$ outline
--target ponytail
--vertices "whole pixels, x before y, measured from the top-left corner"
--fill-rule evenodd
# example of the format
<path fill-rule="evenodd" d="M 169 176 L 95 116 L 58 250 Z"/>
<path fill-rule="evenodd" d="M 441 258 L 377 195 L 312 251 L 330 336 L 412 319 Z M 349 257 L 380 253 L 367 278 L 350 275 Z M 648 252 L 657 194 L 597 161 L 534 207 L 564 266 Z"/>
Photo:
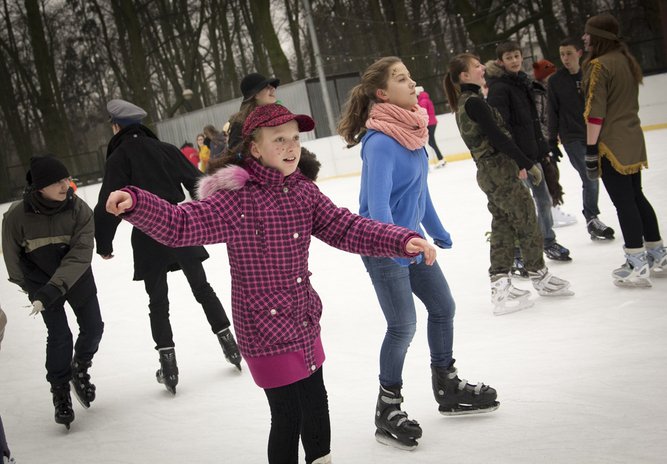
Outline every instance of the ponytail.
<path fill-rule="evenodd" d="M 453 111 L 458 111 L 458 99 L 460 95 L 460 73 L 468 71 L 471 61 L 480 59 L 476 55 L 469 53 L 463 53 L 457 55 L 450 60 L 448 67 L 448 71 L 444 78 L 443 85 L 449 104 Z"/>
<path fill-rule="evenodd" d="M 444 90 L 450 107 L 454 112 L 458 111 L 458 100 L 460 93 L 460 87 L 455 84 L 452 80 L 450 71 L 449 73 L 448 71 L 444 78 L 443 83 Z"/>

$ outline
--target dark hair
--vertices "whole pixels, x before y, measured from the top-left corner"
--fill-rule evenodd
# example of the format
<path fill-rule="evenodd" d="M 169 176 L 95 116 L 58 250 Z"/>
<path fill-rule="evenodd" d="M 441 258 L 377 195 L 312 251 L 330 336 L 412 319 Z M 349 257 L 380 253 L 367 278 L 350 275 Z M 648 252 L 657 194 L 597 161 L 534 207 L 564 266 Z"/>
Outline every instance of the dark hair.
<path fill-rule="evenodd" d="M 571 37 L 567 37 L 559 43 L 559 47 L 563 47 L 572 46 L 577 50 L 581 50 L 583 49 L 583 45 L 581 41 L 581 40 Z"/>
<path fill-rule="evenodd" d="M 209 124 L 203 127 L 203 133 L 208 137 L 212 139 L 220 134 L 220 133 L 213 125 Z"/>
<path fill-rule="evenodd" d="M 467 53 L 463 53 L 457 55 L 450 60 L 448 67 L 448 71 L 444 79 L 443 84 L 449 105 L 454 112 L 458 111 L 458 100 L 460 93 L 460 73 L 468 71 L 470 64 L 474 59 L 479 60 L 479 57 L 473 54 Z"/>
<path fill-rule="evenodd" d="M 521 48 L 518 43 L 512 41 L 503 42 L 498 44 L 496 48 L 496 55 L 498 60 L 502 60 L 504 53 L 517 51 L 522 52 Z"/>
<path fill-rule="evenodd" d="M 370 107 L 372 103 L 377 101 L 375 93 L 379 89 L 386 89 L 389 77 L 389 68 L 395 64 L 403 61 L 399 58 L 394 56 L 389 56 L 378 59 L 366 69 L 361 77 L 361 82 L 352 89 L 349 94 L 338 123 L 337 130 L 350 147 L 358 144 L 366 131 L 365 124 L 368 117 Z"/>
<path fill-rule="evenodd" d="M 641 67 L 630 51 L 626 44 L 620 40 L 619 35 L 620 27 L 618 22 L 615 17 L 610 14 L 606 13 L 590 17 L 585 25 L 615 34 L 617 38 L 613 40 L 592 34 L 589 34 L 589 53 L 583 65 L 587 67 L 589 63 L 596 58 L 616 50 L 620 51 L 626 58 L 631 72 L 637 84 L 641 84 L 643 80 Z"/>

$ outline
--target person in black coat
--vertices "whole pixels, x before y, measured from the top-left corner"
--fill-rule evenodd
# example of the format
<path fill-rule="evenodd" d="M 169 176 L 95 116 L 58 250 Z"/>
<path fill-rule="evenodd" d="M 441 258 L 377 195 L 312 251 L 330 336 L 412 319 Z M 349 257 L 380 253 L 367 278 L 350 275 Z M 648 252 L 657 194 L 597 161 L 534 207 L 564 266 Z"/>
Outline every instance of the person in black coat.
<path fill-rule="evenodd" d="M 121 219 L 106 212 L 105 205 L 110 192 L 131 184 L 149 191 L 174 204 L 186 200 L 182 185 L 195 197 L 196 183 L 202 174 L 185 158 L 175 146 L 160 141 L 152 131 L 140 123 L 147 113 L 137 106 L 123 100 L 111 100 L 107 105 L 114 135 L 108 145 L 104 178 L 95 210 L 95 235 L 98 253 L 105 259 L 113 258 L 113 238 Z M 156 374 L 158 382 L 163 383 L 170 392 L 174 393 L 178 378 L 172 329 L 169 319 L 167 272 L 182 269 L 196 299 L 202 306 L 213 333 L 217 335 L 226 359 L 240 370 L 241 356 L 230 328 L 230 322 L 219 299 L 208 282 L 201 262 L 210 256 L 203 247 L 168 248 L 134 228 L 131 239 L 134 259 L 134 280 L 143 280 L 149 301 L 151 332 L 160 356 L 160 368 Z"/>
<path fill-rule="evenodd" d="M 513 139 L 522 152 L 535 162 L 540 162 L 544 157 L 549 156 L 549 147 L 542 134 L 531 81 L 527 74 L 521 69 L 523 61 L 520 47 L 513 41 L 499 44 L 496 50 L 498 61 L 487 64 L 487 82 L 489 89 L 487 100 L 490 105 L 498 109 L 511 133 Z M 552 202 L 545 180 L 536 185 L 531 182 L 524 182 L 531 188 L 538 212 L 538 220 L 544 241 L 544 250 L 547 258 L 564 261 L 571 260 L 569 250 L 558 243 L 553 229 Z"/>

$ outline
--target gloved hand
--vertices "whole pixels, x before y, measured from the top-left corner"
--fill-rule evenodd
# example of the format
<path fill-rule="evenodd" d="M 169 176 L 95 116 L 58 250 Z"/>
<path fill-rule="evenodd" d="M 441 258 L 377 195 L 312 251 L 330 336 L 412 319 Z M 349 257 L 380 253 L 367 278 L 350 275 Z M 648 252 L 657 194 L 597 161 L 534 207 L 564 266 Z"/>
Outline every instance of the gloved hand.
<path fill-rule="evenodd" d="M 549 146 L 553 160 L 557 162 L 563 157 L 563 155 L 560 149 L 556 140 L 552 140 L 550 141 L 549 142 Z"/>
<path fill-rule="evenodd" d="M 586 171 L 587 177 L 591 180 L 596 180 L 600 177 L 599 156 L 599 152 L 598 143 L 593 145 L 587 145 L 586 153 L 585 157 Z"/>
<path fill-rule="evenodd" d="M 29 316 L 35 316 L 44 310 L 44 306 L 41 301 L 37 300 L 34 300 L 32 305 L 32 309 L 30 313 L 29 312 Z"/>
<path fill-rule="evenodd" d="M 58 288 L 53 285 L 47 284 L 40 289 L 36 292 L 33 299 L 33 303 L 38 302 L 42 303 L 42 308 L 38 312 L 49 307 L 51 305 L 59 298 L 63 295 Z"/>
<path fill-rule="evenodd" d="M 536 163 L 527 171 L 530 175 L 530 179 L 533 184 L 533 185 L 537 186 L 541 183 L 543 179 L 542 172 Z"/>

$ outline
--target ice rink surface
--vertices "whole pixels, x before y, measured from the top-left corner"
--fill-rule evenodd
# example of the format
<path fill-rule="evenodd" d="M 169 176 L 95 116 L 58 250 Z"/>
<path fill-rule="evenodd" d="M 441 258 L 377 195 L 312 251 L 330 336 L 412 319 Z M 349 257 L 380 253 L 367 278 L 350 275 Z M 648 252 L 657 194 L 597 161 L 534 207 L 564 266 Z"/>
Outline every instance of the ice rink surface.
<path fill-rule="evenodd" d="M 615 212 L 602 185 L 600 197 L 601 219 L 616 230 L 617 239 L 608 243 L 590 241 L 581 214 L 581 182 L 567 159 L 560 163 L 566 202 L 562 209 L 578 217 L 578 224 L 556 229 L 558 242 L 571 249 L 572 263 L 547 262 L 553 273 L 571 281 L 575 296 L 568 298 L 539 298 L 530 310 L 499 317 L 492 316 L 487 270 L 489 263 L 485 233 L 491 226 L 484 196 L 477 186 L 473 161 L 452 162 L 430 174 L 429 184 L 439 215 L 455 241 L 452 250 L 439 250 L 438 257 L 457 302 L 454 349 L 460 376 L 474 382 L 480 379 L 498 389 L 500 407 L 495 413 L 454 418 L 441 416 L 432 395 L 423 306 L 418 302 L 418 331 L 409 351 L 404 373 L 404 409 L 421 424 L 424 432 L 416 451 L 406 452 L 380 445 L 374 439 L 373 417 L 377 392 L 378 352 L 386 325 L 361 259 L 313 240 L 310 258 L 313 284 L 324 302 L 322 334 L 327 357 L 324 374 L 330 401 L 333 461 L 337 464 L 474 462 L 479 463 L 662 463 L 667 457 L 667 402 L 662 398 L 667 384 L 667 279 L 656 280 L 652 289 L 620 289 L 613 285 L 609 273 L 623 262 L 622 241 Z M 5 267 L 0 265 L 1 304 L 10 319 L 0 354 L 0 411 L 13 455 L 19 464 L 207 463 L 265 463 L 270 412 L 263 391 L 255 386 L 247 369 L 240 373 L 223 359 L 222 352 L 181 272 L 170 274 L 172 317 L 180 375 L 177 396 L 173 397 L 154 380 L 159 361 L 150 336 L 147 301 L 142 282 L 132 282 L 132 261 L 128 223 L 121 224 L 115 242 L 115 259 L 106 262 L 96 255 L 93 264 L 106 330 L 91 372 L 99 396 L 88 411 L 74 401 L 75 419 L 69 432 L 53 421 L 53 409 L 44 367 L 46 330 L 41 320 L 28 317 L 27 298 L 8 282 Z M 643 171 L 643 187 L 658 216 L 664 237 L 667 233 L 667 130 L 646 132 L 650 169 Z M 210 280 L 230 314 L 229 274 L 224 245 L 206 247 L 212 257 L 204 264 Z M 322 181 L 319 187 L 339 205 L 357 211 L 358 176 Z M 93 207 L 99 186 L 82 187 L 78 193 Z M 77 330 L 71 310 L 70 327 Z M 516 285 L 531 288 L 526 281 Z"/>

